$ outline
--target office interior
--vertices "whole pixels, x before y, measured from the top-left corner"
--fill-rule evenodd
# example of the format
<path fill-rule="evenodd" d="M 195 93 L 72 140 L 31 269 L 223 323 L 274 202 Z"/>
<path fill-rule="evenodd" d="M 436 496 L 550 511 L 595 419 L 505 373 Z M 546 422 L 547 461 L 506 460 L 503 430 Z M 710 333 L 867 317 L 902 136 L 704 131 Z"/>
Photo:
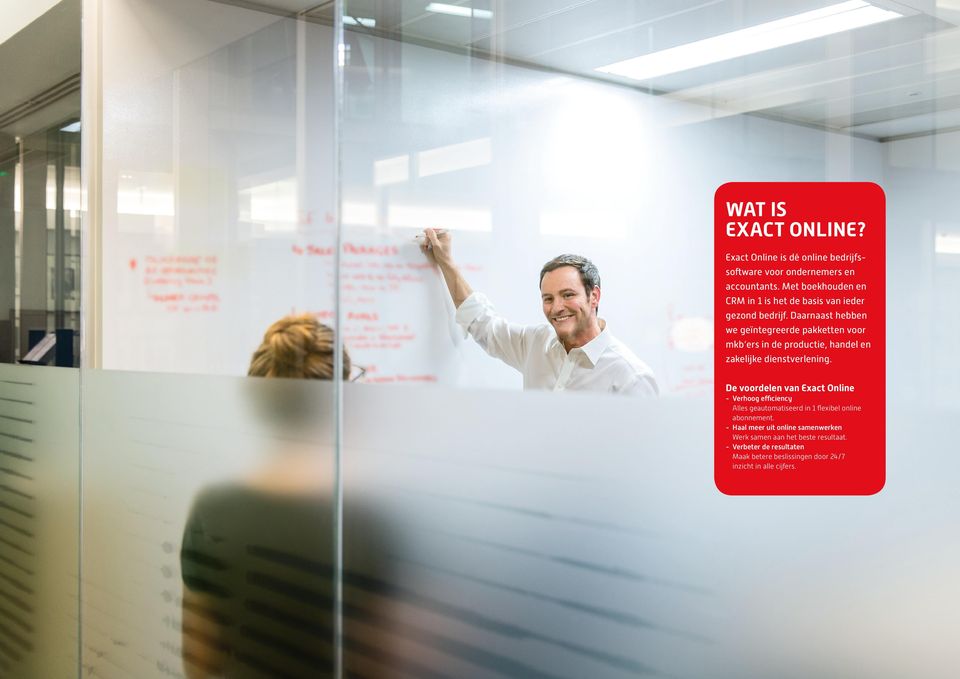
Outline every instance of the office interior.
<path fill-rule="evenodd" d="M 106 679 L 218 676 L 184 648 L 207 638 L 185 623 L 184 546 L 199 500 L 217 489 L 244 486 L 290 459 L 323 509 L 295 527 L 330 548 L 311 588 L 286 593 L 322 609 L 316 629 L 285 613 L 232 649 L 227 676 L 542 677 L 568 679 L 636 677 L 954 677 L 960 558 L 958 480 L 960 289 L 960 4 L 954 0 L 555 0 L 335 0 L 39 0 L 0 7 L 0 675 L 20 679 L 99 677 Z M 730 181 L 876 182 L 886 193 L 886 486 L 873 496 L 725 497 L 713 482 L 713 194 Z M 417 235 L 426 227 L 448 229 L 464 276 L 514 322 L 542 323 L 536 277 L 543 262 L 564 251 L 590 256 L 603 276 L 602 316 L 658 377 L 659 399 L 523 391 L 517 372 L 487 356 L 457 328 L 443 282 L 420 251 Z M 246 378 L 249 359 L 270 323 L 290 313 L 309 313 L 335 329 L 352 369 L 330 381 Z M 375 553 L 375 575 L 355 571 L 350 560 Z"/>

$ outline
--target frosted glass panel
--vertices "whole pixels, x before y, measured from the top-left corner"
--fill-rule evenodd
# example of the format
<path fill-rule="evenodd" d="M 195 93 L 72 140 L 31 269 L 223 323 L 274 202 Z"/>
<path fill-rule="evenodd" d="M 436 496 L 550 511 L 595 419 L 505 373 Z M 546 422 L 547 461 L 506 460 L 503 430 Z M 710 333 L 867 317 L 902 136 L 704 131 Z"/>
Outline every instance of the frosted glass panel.
<path fill-rule="evenodd" d="M 78 582 L 79 550 L 79 371 L 72 369 L 0 365 L 0 675 L 14 679 L 40 678 L 67 679 L 77 676 L 79 619 Z"/>
<path fill-rule="evenodd" d="M 669 423 L 677 423 L 678 409 L 570 395 L 566 398 L 543 394 L 509 394 L 353 387 L 345 392 L 345 493 L 348 517 L 353 497 L 378 497 L 378 513 L 390 518 L 393 529 L 391 584 L 392 653 L 397 672 L 425 665 L 441 676 L 622 677 L 646 674 L 677 676 L 703 662 L 717 636 L 717 574 L 703 570 L 697 552 L 711 550 L 701 536 L 678 530 L 686 520 L 665 498 L 710 482 L 697 476 L 674 449 L 695 450 L 708 430 L 688 427 L 679 437 Z M 346 606 L 364 591 L 362 585 L 346 589 Z M 346 531 L 346 545 L 361 537 Z M 706 415 L 706 406 L 690 411 Z"/>
<path fill-rule="evenodd" d="M 332 384 L 317 381 L 171 376 L 93 370 L 84 374 L 84 503 L 83 580 L 84 665 L 92 677 L 181 677 L 183 663 L 220 668 L 230 676 L 315 676 L 331 665 L 333 530 L 332 495 Z"/>
<path fill-rule="evenodd" d="M 385 639 L 354 661 L 413 675 L 574 678 L 639 676 L 743 678 L 952 676 L 957 597 L 949 583 L 960 562 L 953 537 L 960 525 L 954 490 L 957 374 L 955 354 L 958 292 L 955 207 L 956 133 L 893 140 L 850 136 L 855 120 L 832 114 L 823 125 L 790 124 L 779 115 L 859 107 L 861 42 L 839 36 L 806 52 L 783 50 L 656 83 L 607 84 L 574 76 L 615 60 L 613 53 L 656 49 L 787 9 L 768 3 L 713 3 L 676 9 L 675 3 L 609 3 L 556 7 L 535 3 L 427 9 L 413 2 L 386 7 L 345 2 L 342 236 L 359 254 L 343 261 L 344 338 L 371 385 L 347 385 L 344 400 L 345 511 L 369 511 L 390 527 L 389 558 L 375 583 L 345 574 L 345 615 L 376 622 Z M 874 181 L 884 187 L 888 203 L 888 484 L 873 497 L 725 497 L 713 484 L 713 196 L 719 185 L 733 181 Z M 512 322 L 544 323 L 536 277 L 543 261 L 567 251 L 593 258 L 603 277 L 601 311 L 612 332 L 652 367 L 662 390 L 658 402 L 520 392 L 521 374 L 486 355 L 457 328 L 445 282 L 417 249 L 416 233 L 426 227 L 449 229 L 459 270 Z M 784 92 L 774 84 L 789 65 L 851 64 L 850 82 L 829 81 Z M 725 99 L 725 86 L 772 105 L 762 117 Z M 353 605 L 376 593 L 383 606 L 373 614 Z M 878 54 L 896 40 L 876 30 Z M 346 529 L 346 548 L 362 537 Z"/>
<path fill-rule="evenodd" d="M 334 423 L 332 329 L 335 325 L 334 272 L 336 234 L 333 161 L 332 43 L 329 29 L 221 2 L 109 0 L 99 3 L 102 26 L 102 162 L 99 180 L 102 197 L 100 323 L 97 370 L 84 374 L 84 418 L 83 665 L 89 677 L 312 677 L 329 675 L 334 665 L 336 537 L 333 497 Z M 309 380 L 243 378 L 269 326 L 292 313 L 317 318 L 331 328 L 272 335 L 263 345 L 267 358 L 255 374 L 316 378 Z"/>
<path fill-rule="evenodd" d="M 908 675 L 947 679 L 951 675 L 957 600 L 951 583 L 960 561 L 953 536 L 960 519 L 951 484 L 960 470 L 948 443 L 959 434 L 954 420 L 941 413 L 895 412 L 890 419 L 890 482 L 881 495 L 865 498 L 723 496 L 712 486 L 712 408 L 707 401 L 644 403 L 608 397 L 348 386 L 345 395 L 345 493 L 349 517 L 352 498 L 390 520 L 392 561 L 380 574 L 388 579 L 389 604 L 381 609 L 395 672 L 426 667 L 441 676 L 500 677 L 810 677 L 865 676 L 887 679 Z M 353 599 L 369 596 L 370 584 L 345 576 L 347 612 Z M 924 627 L 922 636 L 906 633 L 914 624 Z M 363 538 L 347 530 L 346 544 Z"/>

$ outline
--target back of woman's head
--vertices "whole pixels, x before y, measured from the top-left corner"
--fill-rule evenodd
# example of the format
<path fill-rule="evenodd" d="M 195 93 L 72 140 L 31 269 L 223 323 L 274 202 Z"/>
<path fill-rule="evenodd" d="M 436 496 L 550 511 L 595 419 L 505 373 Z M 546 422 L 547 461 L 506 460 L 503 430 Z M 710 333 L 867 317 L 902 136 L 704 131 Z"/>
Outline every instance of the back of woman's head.
<path fill-rule="evenodd" d="M 330 380 L 334 374 L 334 360 L 335 338 L 333 330 L 309 314 L 287 316 L 272 324 L 265 333 L 262 343 L 253 354 L 248 372 L 248 376 L 296 378 Z M 348 379 L 351 370 L 349 354 L 343 349 L 343 378 Z"/>

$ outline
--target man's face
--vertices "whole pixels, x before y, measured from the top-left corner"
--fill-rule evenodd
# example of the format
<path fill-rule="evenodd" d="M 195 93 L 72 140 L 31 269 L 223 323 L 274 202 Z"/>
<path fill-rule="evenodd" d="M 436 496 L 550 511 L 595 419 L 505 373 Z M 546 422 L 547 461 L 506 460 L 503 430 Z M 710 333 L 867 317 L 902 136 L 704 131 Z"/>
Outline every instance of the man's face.
<path fill-rule="evenodd" d="M 544 315 L 557 333 L 558 338 L 567 349 L 584 344 L 598 334 L 599 330 L 596 319 L 596 310 L 599 300 L 600 290 L 595 286 L 588 296 L 578 272 L 573 266 L 563 266 L 545 274 L 541 282 L 541 292 Z"/>

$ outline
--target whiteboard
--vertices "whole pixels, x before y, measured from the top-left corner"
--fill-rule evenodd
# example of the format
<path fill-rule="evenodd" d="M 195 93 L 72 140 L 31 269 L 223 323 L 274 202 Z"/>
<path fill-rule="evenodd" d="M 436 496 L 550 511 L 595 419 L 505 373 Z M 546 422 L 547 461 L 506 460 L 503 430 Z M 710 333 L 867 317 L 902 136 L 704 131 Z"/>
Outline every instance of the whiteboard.
<path fill-rule="evenodd" d="M 482 290 L 511 322 L 542 323 L 537 278 L 542 263 L 564 251 L 586 255 L 598 265 L 603 281 L 600 313 L 616 336 L 653 368 L 664 395 L 693 396 L 712 393 L 712 195 L 724 181 L 825 180 L 831 134 L 744 116 L 718 118 L 694 105 L 670 103 L 634 90 L 501 64 L 494 68 L 468 57 L 408 44 L 398 46 L 389 82 L 370 66 L 379 38 L 353 34 L 339 137 L 335 138 L 330 29 L 229 7 L 239 27 L 226 43 L 214 24 L 192 33 L 191 50 L 158 53 L 122 43 L 123 73 L 104 72 L 102 356 L 104 368 L 241 375 L 267 326 L 290 312 L 313 312 L 332 325 L 337 314 L 334 253 L 340 247 L 340 296 L 344 343 L 371 382 L 520 388 L 519 374 L 486 356 L 453 325 L 453 310 L 437 272 L 429 267 L 412 238 L 427 226 L 451 229 L 457 260 L 474 289 Z M 881 169 L 875 142 L 846 139 L 864 180 L 875 180 Z M 175 2 L 178 19 L 168 29 L 176 33 L 188 6 Z M 148 77 L 132 79 L 139 58 Z M 787 143 L 792 152 L 769 152 Z"/>

